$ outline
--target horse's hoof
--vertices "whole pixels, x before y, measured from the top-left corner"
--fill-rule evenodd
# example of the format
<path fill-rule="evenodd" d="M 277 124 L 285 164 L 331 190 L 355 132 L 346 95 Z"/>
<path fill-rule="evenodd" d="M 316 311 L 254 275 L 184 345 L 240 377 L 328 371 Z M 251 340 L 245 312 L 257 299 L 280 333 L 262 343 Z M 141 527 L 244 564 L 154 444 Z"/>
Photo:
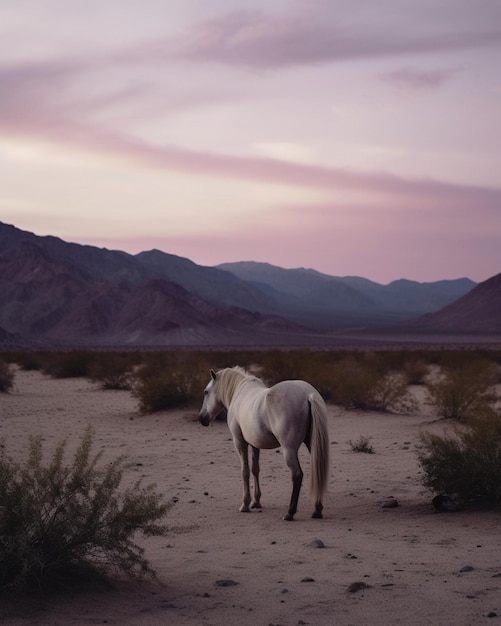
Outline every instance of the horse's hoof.
<path fill-rule="evenodd" d="M 294 521 L 294 519 L 293 515 L 287 514 L 283 517 L 284 522 L 285 521 Z"/>
<path fill-rule="evenodd" d="M 262 509 L 262 505 L 261 507 L 260 503 L 253 503 L 252 505 L 251 503 L 251 508 L 254 509 Z"/>
<path fill-rule="evenodd" d="M 316 512 L 316 511 L 312 514 L 312 518 L 317 519 L 322 519 L 323 517 L 322 513 L 320 512 Z"/>
<path fill-rule="evenodd" d="M 250 512 L 250 508 L 247 506 L 241 506 L 239 510 L 241 512 L 248 512 L 246 513 Z"/>

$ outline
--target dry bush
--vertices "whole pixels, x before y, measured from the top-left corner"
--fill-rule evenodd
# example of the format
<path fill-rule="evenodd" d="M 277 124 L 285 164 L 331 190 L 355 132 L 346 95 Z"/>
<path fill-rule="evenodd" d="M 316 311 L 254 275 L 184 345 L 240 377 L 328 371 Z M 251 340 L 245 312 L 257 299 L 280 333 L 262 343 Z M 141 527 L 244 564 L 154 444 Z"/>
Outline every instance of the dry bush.
<path fill-rule="evenodd" d="M 418 451 L 418 459 L 423 471 L 423 484 L 434 493 L 446 495 L 455 498 L 461 503 L 465 504 L 470 502 L 501 503 L 501 414 L 491 409 L 480 413 L 480 417 L 470 418 L 467 425 L 455 428 L 452 435 L 442 436 L 425 432 L 421 436 L 421 445 Z"/>
<path fill-rule="evenodd" d="M 86 377 L 89 375 L 91 367 L 96 357 L 96 353 L 90 351 L 80 350 L 71 350 L 66 352 L 62 352 L 46 353 L 46 357 L 43 364 L 43 373 L 55 378 L 69 378 Z"/>
<path fill-rule="evenodd" d="M 139 399 L 139 408 L 141 412 L 148 413 L 195 405 L 199 404 L 204 388 L 208 381 L 210 367 L 204 359 L 195 354 L 178 352 L 178 353 L 157 354 L 136 371 L 132 386 L 132 394 Z"/>
<path fill-rule="evenodd" d="M 361 453 L 374 454 L 374 449 L 370 442 L 370 437 L 360 436 L 358 440 L 354 441 L 350 441 L 348 442 L 353 452 Z"/>
<path fill-rule="evenodd" d="M 99 384 L 103 389 L 124 390 L 131 390 L 131 379 L 135 361 L 131 357 L 128 353 L 110 352 L 104 352 L 98 354 L 89 369 L 89 379 Z"/>
<path fill-rule="evenodd" d="M 438 379 L 434 382 L 429 382 L 427 386 L 427 402 L 434 407 L 436 414 L 441 417 L 458 421 L 465 421 L 470 417 L 483 413 L 493 407 L 498 398 L 493 386 L 495 382 L 495 365 L 490 361 L 479 359 L 462 360 L 457 363 L 451 362 L 442 366 Z"/>
<path fill-rule="evenodd" d="M 430 373 L 430 366 L 423 360 L 419 358 L 410 358 L 403 363 L 401 371 L 405 377 L 409 385 L 424 385 Z"/>
<path fill-rule="evenodd" d="M 136 533 L 148 536 L 165 534 L 166 530 L 159 522 L 167 512 L 168 506 L 152 485 L 143 487 L 139 481 L 123 491 L 119 490 L 123 475 L 125 458 L 121 457 L 100 467 L 99 463 L 101 454 L 92 455 L 92 433 L 89 428 L 84 435 L 70 465 L 64 465 L 65 442 L 60 443 L 48 463 L 44 463 L 41 438 L 31 438 L 27 460 L 21 464 L 7 457 L 3 448 L 0 455 L 0 590 L 26 591 L 31 589 L 65 585 L 70 581 L 76 584 L 93 580 L 102 580 L 112 568 L 130 574 L 155 574 L 143 555 L 144 551 L 134 540 Z"/>
<path fill-rule="evenodd" d="M 311 368 L 311 356 L 307 350 L 293 350 L 289 351 L 271 350 L 262 354 L 260 364 L 262 368 L 261 375 L 268 385 L 272 385 L 285 380 L 307 379 L 307 373 Z"/>
<path fill-rule="evenodd" d="M 349 358 L 339 363 L 334 369 L 334 394 L 333 401 L 350 410 L 356 409 L 374 411 L 406 413 L 411 413 L 417 409 L 416 402 L 409 392 L 406 377 L 398 373 L 380 371 L 370 363 L 365 363 L 360 360 Z"/>
<path fill-rule="evenodd" d="M 22 371 L 34 371 L 41 370 L 47 358 L 46 354 L 42 352 L 27 351 L 29 352 L 17 352 L 10 355 L 11 362 L 16 363 Z"/>
<path fill-rule="evenodd" d="M 331 401 L 334 395 L 336 376 L 336 366 L 345 356 L 345 352 L 333 351 L 313 351 L 305 349 L 290 351 L 269 351 L 262 354 L 260 363 L 262 367 L 261 375 L 268 385 L 272 385 L 283 380 L 301 379 L 310 383 L 319 391 L 326 401 Z"/>
<path fill-rule="evenodd" d="M 0 359 L 0 392 L 8 393 L 14 387 L 15 372 L 12 366 L 8 363 L 2 359 Z"/>

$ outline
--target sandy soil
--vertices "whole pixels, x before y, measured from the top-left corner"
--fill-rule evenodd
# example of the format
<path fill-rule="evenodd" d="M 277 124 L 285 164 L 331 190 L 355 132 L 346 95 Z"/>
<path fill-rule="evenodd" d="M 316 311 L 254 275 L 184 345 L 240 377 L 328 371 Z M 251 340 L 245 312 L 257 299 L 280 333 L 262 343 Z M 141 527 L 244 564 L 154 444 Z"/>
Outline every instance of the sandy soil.
<path fill-rule="evenodd" d="M 53 380 L 35 372 L 18 372 L 15 393 L 0 395 L 0 433 L 11 456 L 23 456 L 29 434 L 43 434 L 47 452 L 64 437 L 75 444 L 89 423 L 96 429 L 96 443 L 110 459 L 126 452 L 130 462 L 128 479 L 155 483 L 166 496 L 178 499 L 166 518 L 170 531 L 167 537 L 144 540 L 148 558 L 158 573 L 160 583 L 117 580 L 116 590 L 33 598 L 23 604 L 0 601 L 0 621 L 5 626 L 105 624 L 136 625 L 284 625 L 449 624 L 457 626 L 501 621 L 501 551 L 499 539 L 500 511 L 434 513 L 430 496 L 421 486 L 415 448 L 421 429 L 443 429 L 422 403 L 419 415 L 407 416 L 347 412 L 329 406 L 331 450 L 331 479 L 323 520 L 310 519 L 313 508 L 308 496 L 309 460 L 306 449 L 301 457 L 306 480 L 295 522 L 281 521 L 290 496 L 290 478 L 279 453 L 267 450 L 261 454 L 263 510 L 247 514 L 239 513 L 241 491 L 238 456 L 233 449 L 226 423 L 218 422 L 205 429 L 196 423 L 196 412 L 174 411 L 145 416 L 138 413 L 136 400 L 127 392 L 102 391 L 86 380 Z M 369 437 L 375 454 L 354 453 L 349 443 L 362 436 Z M 398 508 L 381 508 L 389 495 L 399 500 Z"/>

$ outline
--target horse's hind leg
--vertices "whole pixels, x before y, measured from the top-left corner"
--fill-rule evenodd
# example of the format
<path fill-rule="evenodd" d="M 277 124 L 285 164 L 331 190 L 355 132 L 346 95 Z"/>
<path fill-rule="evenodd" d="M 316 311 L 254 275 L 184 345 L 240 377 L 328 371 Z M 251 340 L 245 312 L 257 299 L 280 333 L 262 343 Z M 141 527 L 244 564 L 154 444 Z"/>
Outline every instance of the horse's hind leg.
<path fill-rule="evenodd" d="M 297 508 L 303 477 L 303 473 L 298 459 L 297 450 L 289 449 L 284 449 L 284 455 L 285 461 L 290 470 L 291 470 L 293 486 L 291 498 L 288 511 L 283 519 L 287 521 L 293 521 Z"/>
<path fill-rule="evenodd" d="M 260 450 L 252 445 L 252 471 L 254 482 L 254 490 L 253 499 L 251 503 L 251 508 L 261 508 L 260 500 L 261 496 L 261 492 L 259 480 L 259 462 Z"/>
<path fill-rule="evenodd" d="M 319 500 L 315 502 L 315 510 L 312 515 L 312 519 L 313 518 L 321 519 L 323 517 L 322 513 L 323 509 L 323 505 L 321 501 L 322 500 Z"/>

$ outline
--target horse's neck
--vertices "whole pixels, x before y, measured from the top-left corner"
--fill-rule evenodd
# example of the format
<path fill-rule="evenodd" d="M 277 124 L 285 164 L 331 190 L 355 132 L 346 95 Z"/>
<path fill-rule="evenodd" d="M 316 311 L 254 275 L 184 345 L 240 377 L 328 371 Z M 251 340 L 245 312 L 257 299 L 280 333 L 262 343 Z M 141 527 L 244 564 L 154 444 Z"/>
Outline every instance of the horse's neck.
<path fill-rule="evenodd" d="M 257 382 L 256 380 L 237 370 L 229 369 L 224 372 L 224 376 L 221 382 L 221 387 L 220 398 L 225 407 L 228 408 L 236 392 L 244 382 Z"/>

